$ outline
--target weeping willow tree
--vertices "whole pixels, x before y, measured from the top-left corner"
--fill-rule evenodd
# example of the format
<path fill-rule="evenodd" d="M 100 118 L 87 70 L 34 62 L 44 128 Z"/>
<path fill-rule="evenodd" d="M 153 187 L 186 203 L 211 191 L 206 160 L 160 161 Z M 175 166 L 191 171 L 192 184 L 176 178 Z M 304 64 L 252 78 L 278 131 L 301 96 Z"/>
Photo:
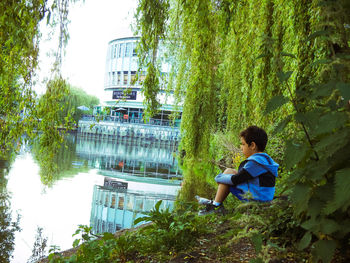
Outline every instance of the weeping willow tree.
<path fill-rule="evenodd" d="M 68 22 L 67 18 L 69 3 L 74 1 L 66 0 L 42 1 L 44 0 L 18 1 L 9 1 L 5 0 L 0 2 L 0 110 L 0 142 L 1 154 L 5 155 L 8 150 L 19 137 L 25 133 L 30 136 L 37 127 L 39 118 L 37 108 L 36 95 L 33 89 L 33 81 L 38 64 L 39 44 L 41 36 L 39 25 L 45 18 L 48 25 L 52 25 L 55 30 L 58 25 L 58 37 L 57 50 L 55 53 L 55 62 L 53 66 L 53 71 L 51 79 L 59 78 L 60 74 L 59 68 L 61 63 L 62 55 L 62 50 L 67 42 L 68 36 L 68 32 L 67 28 Z M 46 111 L 49 112 L 51 108 L 46 107 Z M 53 90 L 51 89 L 48 94 Z"/>
<path fill-rule="evenodd" d="M 283 166 L 291 171 L 286 192 L 291 194 L 296 214 L 306 232 L 299 246 L 302 250 L 312 244 L 315 260 L 321 259 L 326 262 L 330 260 L 335 248 L 348 243 L 350 230 L 349 212 L 350 200 L 349 190 L 350 180 L 349 153 L 350 123 L 349 118 L 350 64 L 350 2 L 343 0 L 317 0 L 313 1 L 299 0 L 286 1 L 278 0 L 247 1 L 209 0 L 170 0 L 166 2 L 168 14 L 165 19 L 158 19 L 159 14 L 155 12 L 146 23 L 139 20 L 141 24 L 157 23 L 168 27 L 164 36 L 174 60 L 171 77 L 174 94 L 184 99 L 181 128 L 182 132 L 182 147 L 184 154 L 184 185 L 180 196 L 185 199 L 191 199 L 196 194 L 205 194 L 208 189 L 208 182 L 214 175 L 215 168 L 211 163 L 213 156 L 212 147 L 215 133 L 220 132 L 237 134 L 248 125 L 260 125 L 280 141 L 286 142 Z M 148 2 L 163 2 L 141 0 L 138 11 L 145 14 L 143 7 Z M 141 30 L 142 36 L 147 35 L 146 31 Z"/>

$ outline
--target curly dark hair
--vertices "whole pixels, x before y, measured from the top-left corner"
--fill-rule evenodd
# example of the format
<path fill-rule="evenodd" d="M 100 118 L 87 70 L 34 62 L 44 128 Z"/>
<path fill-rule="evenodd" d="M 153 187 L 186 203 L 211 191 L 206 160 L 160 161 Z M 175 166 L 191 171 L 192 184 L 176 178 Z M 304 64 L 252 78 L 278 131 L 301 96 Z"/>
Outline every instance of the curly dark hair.
<path fill-rule="evenodd" d="M 268 137 L 267 134 L 264 129 L 260 128 L 256 126 L 250 126 L 241 132 L 240 133 L 240 137 L 243 137 L 247 144 L 250 145 L 254 141 L 257 146 L 258 150 L 262 152 L 265 150 L 266 145 L 268 141 Z"/>

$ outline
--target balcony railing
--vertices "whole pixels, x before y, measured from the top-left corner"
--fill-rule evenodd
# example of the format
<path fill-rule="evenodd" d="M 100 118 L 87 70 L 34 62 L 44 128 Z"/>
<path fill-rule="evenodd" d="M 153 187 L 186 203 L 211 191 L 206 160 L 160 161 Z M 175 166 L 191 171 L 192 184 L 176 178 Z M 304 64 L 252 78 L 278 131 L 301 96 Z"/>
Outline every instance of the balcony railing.
<path fill-rule="evenodd" d="M 142 124 L 158 126 L 180 127 L 180 124 L 181 120 L 176 120 L 175 123 L 169 120 L 156 119 L 152 118 L 145 122 L 143 119 L 131 117 L 127 119 L 117 116 L 100 116 L 88 115 L 84 115 L 81 120 L 88 121 L 102 121 L 106 122 L 125 123 L 131 123 Z"/>

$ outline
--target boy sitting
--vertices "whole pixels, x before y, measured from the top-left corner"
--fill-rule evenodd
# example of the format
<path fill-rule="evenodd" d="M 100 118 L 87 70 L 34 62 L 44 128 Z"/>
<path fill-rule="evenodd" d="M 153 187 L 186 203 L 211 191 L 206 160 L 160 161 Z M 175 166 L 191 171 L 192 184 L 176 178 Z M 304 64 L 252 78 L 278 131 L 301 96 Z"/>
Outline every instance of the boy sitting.
<path fill-rule="evenodd" d="M 218 189 L 214 201 L 201 202 L 202 204 L 206 204 L 206 208 L 199 211 L 199 215 L 209 214 L 215 212 L 220 213 L 224 212 L 224 208 L 222 204 L 230 192 L 240 200 L 245 201 L 249 201 L 242 196 L 248 192 L 252 195 L 252 200 L 263 202 L 267 202 L 272 200 L 275 192 L 275 180 L 278 175 L 277 171 L 279 165 L 267 154 L 263 152 L 265 149 L 268 139 L 266 132 L 262 129 L 256 126 L 251 126 L 240 133 L 241 149 L 244 155 L 247 159 L 239 165 L 238 172 L 234 169 L 228 168 L 222 173 L 216 176 L 215 180 L 218 184 Z"/>

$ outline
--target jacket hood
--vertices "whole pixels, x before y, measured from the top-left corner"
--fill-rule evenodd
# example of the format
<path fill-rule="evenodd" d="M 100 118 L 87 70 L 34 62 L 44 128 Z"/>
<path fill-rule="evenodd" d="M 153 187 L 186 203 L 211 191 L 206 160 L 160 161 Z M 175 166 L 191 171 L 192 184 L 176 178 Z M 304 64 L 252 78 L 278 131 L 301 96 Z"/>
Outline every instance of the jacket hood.
<path fill-rule="evenodd" d="M 259 164 L 269 171 L 276 177 L 277 177 L 279 164 L 276 163 L 268 154 L 264 153 L 256 153 L 247 158 L 247 160 L 251 160 Z"/>

